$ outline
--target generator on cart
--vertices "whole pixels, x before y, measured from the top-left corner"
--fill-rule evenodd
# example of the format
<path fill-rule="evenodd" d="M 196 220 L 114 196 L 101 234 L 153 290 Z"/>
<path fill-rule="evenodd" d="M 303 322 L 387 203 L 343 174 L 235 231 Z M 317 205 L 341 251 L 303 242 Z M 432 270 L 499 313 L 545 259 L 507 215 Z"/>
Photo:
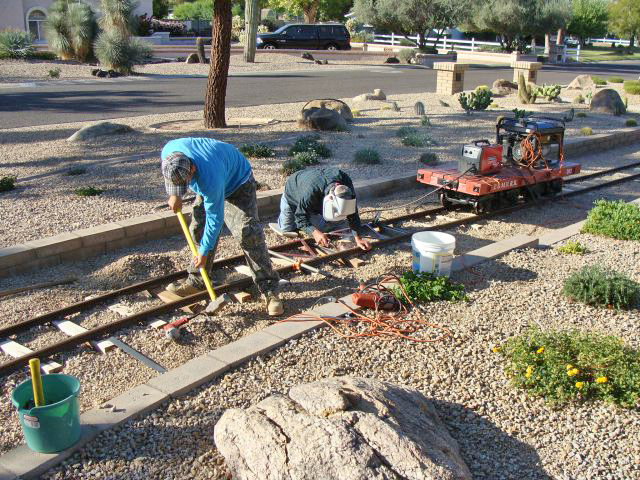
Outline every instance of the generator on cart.
<path fill-rule="evenodd" d="M 439 187 L 439 196 L 441 205 L 447 207 L 454 205 L 470 205 L 476 213 L 485 213 L 491 210 L 514 205 L 519 201 L 554 195 L 562 191 L 563 177 L 579 173 L 581 165 L 573 163 L 565 163 L 563 149 L 565 124 L 562 120 L 544 117 L 530 117 L 521 119 L 500 117 L 496 125 L 496 142 L 492 144 L 489 140 L 477 140 L 463 147 L 457 170 L 419 169 L 417 175 L 418 182 Z"/>

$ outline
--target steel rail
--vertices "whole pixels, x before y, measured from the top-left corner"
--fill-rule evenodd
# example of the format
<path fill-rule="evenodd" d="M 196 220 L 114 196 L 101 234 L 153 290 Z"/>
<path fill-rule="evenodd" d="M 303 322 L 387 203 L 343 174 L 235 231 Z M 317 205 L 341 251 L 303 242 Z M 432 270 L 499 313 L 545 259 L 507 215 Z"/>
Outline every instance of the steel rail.
<path fill-rule="evenodd" d="M 208 293 L 203 291 L 160 306 L 151 308 L 135 314 L 95 328 L 53 344 L 24 356 L 0 364 L 0 374 L 5 374 L 15 370 L 28 363 L 29 358 L 45 358 L 69 348 L 106 335 L 125 327 L 138 323 L 152 316 L 156 316 L 199 301 L 208 298 Z M 480 215 L 472 215 L 468 217 L 441 224 L 425 227 L 424 230 L 446 229 L 483 219 L 506 214 L 555 200 L 558 196 L 541 198 L 537 203 L 527 203 L 513 206 Z M 341 251 L 310 259 L 304 262 L 312 266 L 323 264 L 363 252 L 358 246 L 351 249 Z M 564 193 L 560 197 L 569 197 L 585 193 L 592 190 L 603 188 L 634 179 L 640 177 L 640 172 L 607 182 Z M 237 289 L 245 288 L 251 285 L 253 281 L 249 276 L 235 281 L 216 286 L 216 291 L 222 293 Z M 372 251 L 410 238 L 413 232 L 406 232 L 384 239 L 378 240 L 372 243 Z M 446 210 L 442 207 L 405 215 L 385 220 L 380 224 L 390 224 Z M 293 266 L 288 266 L 275 269 L 280 274 L 295 272 Z M 288 242 L 294 245 L 299 242 Z"/>

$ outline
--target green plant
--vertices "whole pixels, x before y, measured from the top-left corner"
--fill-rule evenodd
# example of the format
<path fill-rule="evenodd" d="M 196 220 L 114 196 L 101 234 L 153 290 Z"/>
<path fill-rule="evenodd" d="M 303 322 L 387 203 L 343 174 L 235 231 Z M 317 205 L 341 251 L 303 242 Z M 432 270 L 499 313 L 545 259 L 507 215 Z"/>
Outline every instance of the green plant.
<path fill-rule="evenodd" d="M 592 91 L 590 91 L 585 94 L 586 103 L 590 105 L 593 97 L 593 93 Z"/>
<path fill-rule="evenodd" d="M 403 126 L 396 130 L 396 136 L 401 138 L 405 137 L 409 135 L 413 135 L 418 133 L 418 129 L 414 127 L 408 126 Z"/>
<path fill-rule="evenodd" d="M 562 291 L 563 295 L 569 299 L 590 305 L 601 306 L 610 306 L 617 309 L 624 308 L 630 308 L 636 304 L 640 293 L 640 285 L 623 274 L 596 266 L 586 266 L 572 274 L 565 280 Z"/>
<path fill-rule="evenodd" d="M 549 85 L 544 84 L 543 86 L 537 87 L 536 91 L 536 95 L 543 97 L 549 102 L 553 101 L 558 98 L 561 92 L 561 86 L 557 84 Z"/>
<path fill-rule="evenodd" d="M 48 70 L 48 76 L 51 78 L 58 78 L 60 77 L 61 69 L 58 67 L 56 67 L 56 68 Z"/>
<path fill-rule="evenodd" d="M 75 194 L 79 196 L 97 196 L 104 192 L 102 191 L 104 190 L 96 188 L 92 186 L 87 186 L 89 187 L 82 187 L 75 190 L 74 191 Z"/>
<path fill-rule="evenodd" d="M 4 176 L 0 178 L 0 192 L 3 192 L 13 190 L 15 187 L 15 183 L 18 177 L 10 175 L 8 176 Z"/>
<path fill-rule="evenodd" d="M 474 110 L 478 111 L 481 110 L 485 110 L 492 103 L 492 95 L 490 90 L 481 89 L 467 94 L 462 92 L 458 97 L 458 101 L 467 114 L 470 114 Z"/>
<path fill-rule="evenodd" d="M 525 104 L 532 104 L 536 102 L 537 96 L 537 90 L 532 84 L 528 84 L 525 82 L 524 75 L 520 72 L 518 79 L 518 96 L 520 103 Z"/>
<path fill-rule="evenodd" d="M 624 81 L 624 79 L 622 77 L 612 76 L 607 79 L 607 81 L 610 83 L 623 83 Z"/>
<path fill-rule="evenodd" d="M 404 146 L 417 147 L 423 147 L 427 145 L 435 145 L 435 142 L 428 135 L 421 133 L 412 133 L 414 134 L 409 134 L 403 137 L 401 141 Z"/>
<path fill-rule="evenodd" d="M 402 274 L 400 281 L 402 286 L 413 303 L 425 303 L 442 300 L 451 301 L 463 301 L 467 299 L 464 289 L 464 285 L 455 283 L 445 276 L 440 276 L 427 272 L 421 272 L 417 273 L 409 271 Z M 398 298 L 402 298 L 402 294 L 398 295 L 397 289 L 396 294 Z"/>
<path fill-rule="evenodd" d="M 640 80 L 628 80 L 624 82 L 624 91 L 629 94 L 636 95 L 640 95 Z"/>
<path fill-rule="evenodd" d="M 572 103 L 577 104 L 583 104 L 585 103 L 585 99 L 582 94 L 579 94 L 573 99 Z"/>
<path fill-rule="evenodd" d="M 588 252 L 588 249 L 578 241 L 570 241 L 563 245 L 557 248 L 557 251 L 564 254 L 571 254 L 582 255 Z"/>
<path fill-rule="evenodd" d="M 499 108 L 499 104 L 495 103 L 497 102 L 492 102 L 489 106 L 489 108 Z"/>
<path fill-rule="evenodd" d="M 271 157 L 275 156 L 275 151 L 271 148 L 265 145 L 255 144 L 243 144 L 239 149 L 242 154 L 248 157 L 259 158 L 264 158 Z"/>
<path fill-rule="evenodd" d="M 595 85 L 600 86 L 606 85 L 607 83 L 607 81 L 600 77 L 599 76 L 591 75 L 591 78 Z"/>
<path fill-rule="evenodd" d="M 368 43 L 373 43 L 374 41 L 374 36 L 372 33 L 364 31 L 359 31 L 352 34 L 351 35 L 351 42 Z"/>
<path fill-rule="evenodd" d="M 284 174 L 289 175 L 299 170 L 301 170 L 309 166 L 319 164 L 319 155 L 313 151 L 304 151 L 296 152 L 292 158 L 285 161 L 283 165 L 282 170 Z"/>
<path fill-rule="evenodd" d="M 55 0 L 49 8 L 47 18 L 44 25 L 49 48 L 64 60 L 75 59 L 82 62 L 87 61 L 91 56 L 93 43 L 97 34 L 97 25 L 94 13 L 90 6 L 86 2 L 75 0 Z"/>
<path fill-rule="evenodd" d="M 580 134 L 584 136 L 589 136 L 593 135 L 593 131 L 591 127 L 582 127 L 580 130 Z"/>
<path fill-rule="evenodd" d="M 512 111 L 514 114 L 515 119 L 524 118 L 530 115 L 533 112 L 529 112 L 523 109 L 514 108 Z"/>
<path fill-rule="evenodd" d="M 634 204 L 627 203 L 623 201 L 611 201 L 602 199 L 594 202 L 594 206 L 589 212 L 585 223 L 582 229 L 582 233 L 590 233 L 610 237 L 621 240 L 640 240 L 640 207 Z"/>
<path fill-rule="evenodd" d="M 486 91 L 490 91 L 490 88 L 486 85 L 480 85 L 476 87 L 474 91 L 477 92 L 485 90 Z"/>
<path fill-rule="evenodd" d="M 578 118 L 586 118 L 588 116 L 586 112 L 579 112 L 574 115 Z"/>
<path fill-rule="evenodd" d="M 116 31 L 106 31 L 100 34 L 95 44 L 95 54 L 102 66 L 107 69 L 116 71 L 123 74 L 130 74 L 133 70 L 134 66 L 143 63 L 152 58 L 152 53 L 151 46 L 146 42 L 137 38 L 128 36 Z"/>
<path fill-rule="evenodd" d="M 422 127 L 431 127 L 432 125 L 430 120 L 426 115 L 422 115 L 420 119 L 420 123 Z"/>
<path fill-rule="evenodd" d="M 439 162 L 437 154 L 436 154 L 432 152 L 427 152 L 422 154 L 421 154 L 419 158 L 419 162 L 424 164 L 427 165 L 437 165 Z"/>
<path fill-rule="evenodd" d="M 353 163 L 358 164 L 370 165 L 382 163 L 381 162 L 380 156 L 377 150 L 373 149 L 360 149 L 354 153 Z"/>
<path fill-rule="evenodd" d="M 77 168 L 72 168 L 67 171 L 66 174 L 70 176 L 74 176 L 79 175 L 86 173 L 86 168 L 80 167 L 75 167 Z"/>
<path fill-rule="evenodd" d="M 398 52 L 398 56 L 400 60 L 405 62 L 406 63 L 411 63 L 411 62 L 414 58 L 418 50 L 414 49 L 403 49 Z"/>
<path fill-rule="evenodd" d="M 35 49 L 32 43 L 32 38 L 29 33 L 15 29 L 8 29 L 0 31 L 0 58 L 5 58 L 20 59 L 27 58 L 33 55 Z"/>
<path fill-rule="evenodd" d="M 636 120 L 632 118 L 630 118 L 625 121 L 625 126 L 630 127 L 636 127 L 638 124 Z"/>
<path fill-rule="evenodd" d="M 501 353 L 508 362 L 504 369 L 513 386 L 527 390 L 532 395 L 542 397 L 550 404 L 561 404 L 571 401 L 602 400 L 627 408 L 636 407 L 640 396 L 640 353 L 636 350 L 627 347 L 616 337 L 576 331 L 543 331 L 534 329 L 510 339 L 501 347 L 494 347 L 492 351 Z"/>
<path fill-rule="evenodd" d="M 323 144 L 318 142 L 320 136 L 313 134 L 307 135 L 298 138 L 294 144 L 289 150 L 289 155 L 292 156 L 299 152 L 303 152 L 310 151 L 314 152 L 319 156 L 323 158 L 329 158 L 332 154 L 331 150 Z"/>

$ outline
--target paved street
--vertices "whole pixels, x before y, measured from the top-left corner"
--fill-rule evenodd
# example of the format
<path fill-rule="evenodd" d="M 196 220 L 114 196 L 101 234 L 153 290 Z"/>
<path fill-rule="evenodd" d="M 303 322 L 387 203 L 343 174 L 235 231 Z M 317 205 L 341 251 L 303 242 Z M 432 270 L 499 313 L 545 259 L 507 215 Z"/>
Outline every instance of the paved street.
<path fill-rule="evenodd" d="M 206 77 L 183 77 L 163 78 L 148 76 L 119 79 L 89 79 L 64 81 L 0 88 L 0 128 L 53 124 L 149 114 L 195 110 L 202 109 Z M 436 71 L 410 66 L 366 65 L 359 69 L 325 70 L 320 66 L 314 71 L 248 73 L 230 75 L 227 93 L 227 106 L 244 106 L 308 100 L 312 98 L 331 98 L 350 97 L 379 87 L 389 94 L 435 92 Z M 599 64 L 547 66 L 539 73 L 538 83 L 555 83 L 566 84 L 579 74 L 588 73 L 606 76 L 615 74 L 629 79 L 638 78 L 640 68 L 639 64 Z M 512 70 L 505 67 L 479 67 L 468 70 L 465 77 L 465 88 L 469 89 L 481 85 L 491 85 L 496 78 L 511 78 Z"/>

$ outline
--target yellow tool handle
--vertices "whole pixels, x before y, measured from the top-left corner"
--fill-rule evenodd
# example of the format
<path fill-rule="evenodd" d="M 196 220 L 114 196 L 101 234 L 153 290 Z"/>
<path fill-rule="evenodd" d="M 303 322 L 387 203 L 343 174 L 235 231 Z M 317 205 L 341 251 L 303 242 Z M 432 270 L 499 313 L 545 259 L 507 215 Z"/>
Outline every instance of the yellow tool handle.
<path fill-rule="evenodd" d="M 178 219 L 193 255 L 197 257 L 198 253 L 194 242 L 192 238 L 184 217 L 181 211 L 177 212 Z M 199 270 L 208 292 L 212 301 L 216 300 L 216 295 L 214 291 L 207 273 L 204 267 L 201 267 Z"/>
<path fill-rule="evenodd" d="M 32 382 L 32 385 L 34 397 L 34 402 L 36 407 L 40 407 L 45 405 L 45 402 L 42 384 L 42 380 L 40 370 L 40 363 L 39 359 L 35 358 L 29 360 L 29 364 Z"/>

